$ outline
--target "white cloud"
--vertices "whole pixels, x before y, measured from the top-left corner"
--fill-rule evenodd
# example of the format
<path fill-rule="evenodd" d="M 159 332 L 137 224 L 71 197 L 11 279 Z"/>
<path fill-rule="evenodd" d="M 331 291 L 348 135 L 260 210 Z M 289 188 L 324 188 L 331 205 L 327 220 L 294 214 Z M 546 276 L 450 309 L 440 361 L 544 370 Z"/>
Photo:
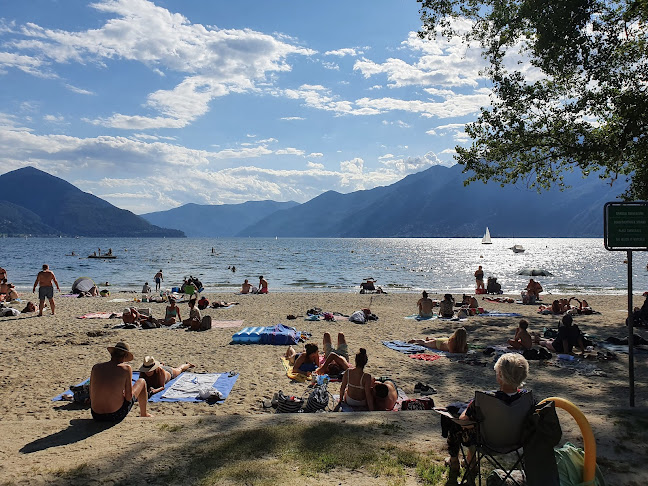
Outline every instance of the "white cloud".
<path fill-rule="evenodd" d="M 325 166 L 324 165 L 320 163 L 315 163 L 310 161 L 307 163 L 307 167 L 309 168 L 318 169 L 324 169 Z"/>
<path fill-rule="evenodd" d="M 65 87 L 71 91 L 78 94 L 89 95 L 94 95 L 96 94 L 92 91 L 80 88 L 77 87 L 66 83 Z"/>
<path fill-rule="evenodd" d="M 323 55 L 330 55 L 334 56 L 343 57 L 348 56 L 355 57 L 364 53 L 364 51 L 357 48 L 342 48 L 342 49 L 326 51 Z"/>
<path fill-rule="evenodd" d="M 304 117 L 296 116 L 293 116 L 289 117 L 283 117 L 279 119 L 281 120 L 290 121 L 301 120 L 305 120 L 305 118 Z"/>
<path fill-rule="evenodd" d="M 379 162 L 380 161 L 384 160 L 393 159 L 395 156 L 393 154 L 389 153 L 378 157 Z"/>
<path fill-rule="evenodd" d="M 340 68 L 338 64 L 330 62 L 324 62 L 323 60 L 322 64 L 325 69 L 332 70 L 340 70 Z"/>
<path fill-rule="evenodd" d="M 61 123 L 65 121 L 64 117 L 63 116 L 49 115 L 43 115 L 43 120 L 50 123 Z"/>
<path fill-rule="evenodd" d="M 306 157 L 316 158 L 323 157 L 324 154 L 322 153 L 317 153 L 313 152 L 315 153 L 311 153 Z"/>
<path fill-rule="evenodd" d="M 220 29 L 192 23 L 182 15 L 173 13 L 146 0 L 102 0 L 90 5 L 110 17 L 100 28 L 77 32 L 49 29 L 30 23 L 20 27 L 20 38 L 7 44 L 16 52 L 0 53 L 0 67 L 14 67 L 34 74 L 49 75 L 47 70 L 64 63 L 96 63 L 101 66 L 117 59 L 139 62 L 160 73 L 173 72 L 186 76 L 174 88 L 157 90 L 148 96 L 146 106 L 157 113 L 150 116 L 118 114 L 92 119 L 93 124 L 125 129 L 182 128 L 209 111 L 209 104 L 214 98 L 256 89 L 255 82 L 265 83 L 272 74 L 291 70 L 286 58 L 293 55 L 310 56 L 316 52 L 294 44 L 286 36 L 273 36 L 248 29 Z M 37 52 L 37 58 L 23 54 Z"/>
<path fill-rule="evenodd" d="M 302 156 L 306 153 L 303 150 L 291 147 L 288 147 L 284 149 L 280 149 L 275 152 L 278 155 L 293 155 Z"/>

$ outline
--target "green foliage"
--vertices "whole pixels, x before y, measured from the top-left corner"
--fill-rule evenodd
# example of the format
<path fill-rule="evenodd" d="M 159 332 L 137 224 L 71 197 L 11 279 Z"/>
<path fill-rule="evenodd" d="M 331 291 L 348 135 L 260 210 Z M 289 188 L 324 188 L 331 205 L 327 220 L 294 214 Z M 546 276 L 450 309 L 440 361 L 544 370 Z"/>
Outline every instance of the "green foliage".
<path fill-rule="evenodd" d="M 648 199 L 648 28 L 648 0 L 562 0 L 555 2 L 540 0 L 511 0 L 496 2 L 481 0 L 419 0 L 423 25 L 419 35 L 423 38 L 433 38 L 440 33 L 446 36 L 462 36 L 466 42 L 478 42 L 489 65 L 485 73 L 492 83 L 493 92 L 491 106 L 482 108 L 476 122 L 467 125 L 466 131 L 473 141 L 469 147 L 457 147 L 457 159 L 469 176 L 466 183 L 491 180 L 504 184 L 523 181 L 540 191 L 556 184 L 563 189 L 563 173 L 580 169 L 585 177 L 592 172 L 612 182 L 630 183 L 623 196 L 628 199 Z M 462 17 L 469 19 L 473 25 L 468 32 L 460 32 L 454 20 Z M 514 63 L 514 55 L 520 55 L 528 62 Z"/>

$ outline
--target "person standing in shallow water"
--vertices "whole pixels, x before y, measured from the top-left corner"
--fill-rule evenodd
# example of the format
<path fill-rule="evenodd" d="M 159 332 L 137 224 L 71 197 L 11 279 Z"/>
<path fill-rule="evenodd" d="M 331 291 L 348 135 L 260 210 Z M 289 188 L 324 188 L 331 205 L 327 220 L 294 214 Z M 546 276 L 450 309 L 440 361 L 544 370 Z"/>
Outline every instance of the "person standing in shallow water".
<path fill-rule="evenodd" d="M 159 272 L 156 273 L 154 277 L 156 286 L 155 289 L 156 291 L 160 290 L 161 285 L 161 281 L 163 281 L 163 278 L 162 269 L 160 269 Z"/>
<path fill-rule="evenodd" d="M 474 274 L 476 281 L 476 289 L 484 289 L 484 273 L 481 265 L 479 265 L 477 270 Z"/>
<path fill-rule="evenodd" d="M 56 314 L 55 313 L 54 293 L 53 282 L 60 293 L 60 288 L 55 276 L 47 264 L 44 264 L 41 271 L 38 274 L 33 287 L 33 292 L 35 292 L 37 284 L 39 287 L 39 312 L 38 316 L 42 316 L 44 306 L 46 297 L 49 301 L 52 315 Z"/>

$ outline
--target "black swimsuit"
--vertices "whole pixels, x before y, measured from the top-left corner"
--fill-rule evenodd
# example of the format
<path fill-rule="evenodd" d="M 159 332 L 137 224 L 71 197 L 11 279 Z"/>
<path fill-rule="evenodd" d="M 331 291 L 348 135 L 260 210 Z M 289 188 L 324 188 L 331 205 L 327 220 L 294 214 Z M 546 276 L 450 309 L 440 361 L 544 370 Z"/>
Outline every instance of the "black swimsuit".
<path fill-rule="evenodd" d="M 106 413 L 100 414 L 91 409 L 92 416 L 95 421 L 106 422 L 113 422 L 115 423 L 120 422 L 127 416 L 135 402 L 135 397 L 130 401 L 124 400 L 121 408 L 114 412 L 110 413 Z"/>

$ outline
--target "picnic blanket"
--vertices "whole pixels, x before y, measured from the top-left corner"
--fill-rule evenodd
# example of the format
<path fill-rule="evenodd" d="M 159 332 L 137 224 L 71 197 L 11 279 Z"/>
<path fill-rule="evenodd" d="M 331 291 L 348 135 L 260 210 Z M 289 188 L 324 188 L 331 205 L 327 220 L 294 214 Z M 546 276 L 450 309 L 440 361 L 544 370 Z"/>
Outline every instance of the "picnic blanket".
<path fill-rule="evenodd" d="M 369 411 L 367 407 L 353 407 L 349 405 L 345 402 L 341 402 L 339 411 L 344 412 L 360 412 L 362 411 L 367 412 Z M 397 401 L 394 407 L 391 411 L 401 411 L 402 402 L 405 400 L 408 400 L 408 397 L 402 389 L 397 387 L 398 397 Z M 340 399 L 339 393 L 338 395 L 333 395 L 334 402 L 338 403 Z"/>
<path fill-rule="evenodd" d="M 231 371 L 223 373 L 183 373 L 169 382 L 165 387 L 163 392 L 154 395 L 148 400 L 151 402 L 206 402 L 199 395 L 200 390 L 206 388 L 213 388 L 220 392 L 221 399 L 214 403 L 223 403 L 230 393 L 239 376 L 236 372 Z"/>
<path fill-rule="evenodd" d="M 628 345 L 618 344 L 614 344 L 607 342 L 603 341 L 601 342 L 597 342 L 596 346 L 607 350 L 619 353 L 629 354 Z M 648 354 L 648 346 L 639 345 L 641 346 L 634 346 L 634 354 Z"/>
<path fill-rule="evenodd" d="M 397 340 L 391 341 L 382 341 L 382 344 L 389 348 L 402 353 L 407 354 L 413 354 L 420 353 L 424 352 L 428 350 L 426 347 Z"/>
<path fill-rule="evenodd" d="M 231 328 L 243 326 L 244 320 L 219 321 L 216 321 L 212 320 L 212 329 L 215 328 Z"/>
<path fill-rule="evenodd" d="M 434 361 L 441 358 L 441 355 L 437 354 L 432 354 L 421 353 L 417 354 L 410 354 L 409 357 L 415 359 L 427 361 Z"/>
<path fill-rule="evenodd" d="M 93 313 L 89 313 L 76 317 L 79 319 L 101 319 L 116 318 L 121 317 L 121 313 L 109 312 L 95 312 Z"/>

